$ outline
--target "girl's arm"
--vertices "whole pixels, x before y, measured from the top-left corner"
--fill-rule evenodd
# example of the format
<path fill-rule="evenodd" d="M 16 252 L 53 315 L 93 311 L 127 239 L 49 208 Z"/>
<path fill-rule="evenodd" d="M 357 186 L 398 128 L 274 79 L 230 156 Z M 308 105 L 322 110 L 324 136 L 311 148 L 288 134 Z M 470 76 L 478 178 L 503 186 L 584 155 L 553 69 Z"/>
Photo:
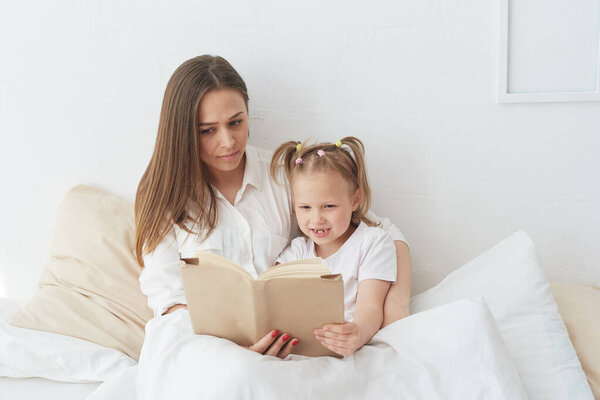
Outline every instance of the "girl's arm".
<path fill-rule="evenodd" d="M 390 286 L 384 305 L 384 315 L 382 328 L 396 321 L 409 315 L 410 296 L 411 286 L 411 265 L 408 245 L 403 241 L 396 240 L 394 243 L 396 248 L 397 268 L 397 274 L 396 283 Z"/>
<path fill-rule="evenodd" d="M 325 325 L 320 329 L 315 329 L 314 333 L 316 339 L 320 341 L 322 345 L 330 350 L 343 356 L 351 355 L 357 350 L 365 344 L 368 343 L 381 326 L 384 317 L 383 312 L 384 302 L 390 286 L 390 282 L 376 279 L 365 279 L 359 283 L 357 294 L 356 308 L 354 314 L 354 321 L 341 324 L 331 324 Z"/>

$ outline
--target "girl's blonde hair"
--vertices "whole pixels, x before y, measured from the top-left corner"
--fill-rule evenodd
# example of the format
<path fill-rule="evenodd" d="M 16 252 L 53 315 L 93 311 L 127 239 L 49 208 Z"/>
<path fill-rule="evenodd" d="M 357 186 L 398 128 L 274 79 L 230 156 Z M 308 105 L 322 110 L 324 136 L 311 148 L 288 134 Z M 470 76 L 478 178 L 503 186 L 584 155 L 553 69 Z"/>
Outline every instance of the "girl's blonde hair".
<path fill-rule="evenodd" d="M 206 236 L 215 228 L 217 219 L 216 195 L 209 182 L 207 169 L 200 156 L 198 109 L 200 101 L 208 91 L 221 88 L 231 88 L 237 90 L 242 96 L 248 109 L 248 97 L 246 85 L 235 69 L 223 57 L 204 55 L 190 59 L 178 67 L 171 77 L 167 85 L 163 100 L 154 152 L 147 168 L 141 179 L 137 190 L 135 202 L 135 253 L 139 264 L 143 266 L 143 254 L 154 250 L 174 224 L 191 234 L 187 224 L 191 223 Z"/>
<path fill-rule="evenodd" d="M 368 181 L 364 157 L 364 144 L 357 137 L 345 137 L 336 143 L 324 143 L 311 145 L 304 143 L 291 141 L 281 144 L 275 151 L 270 166 L 270 172 L 273 179 L 279 183 L 280 170 L 283 169 L 288 182 L 292 183 L 294 178 L 299 174 L 325 172 L 333 171 L 338 172 L 349 185 L 351 193 L 359 189 L 360 201 L 357 209 L 352 214 L 352 224 L 356 226 L 362 221 L 371 226 L 380 225 L 366 217 L 371 201 L 371 193 Z"/>

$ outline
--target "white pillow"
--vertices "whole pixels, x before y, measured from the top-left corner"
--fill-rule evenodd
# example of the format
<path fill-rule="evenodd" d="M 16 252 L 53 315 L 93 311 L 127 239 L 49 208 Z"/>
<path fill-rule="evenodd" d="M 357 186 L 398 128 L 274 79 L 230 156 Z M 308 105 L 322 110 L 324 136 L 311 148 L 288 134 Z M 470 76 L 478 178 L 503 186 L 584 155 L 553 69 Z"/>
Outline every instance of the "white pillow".
<path fill-rule="evenodd" d="M 464 298 L 483 297 L 490 308 L 509 351 L 515 362 L 529 399 L 588 399 L 593 400 L 593 396 L 549 288 L 549 283 L 542 271 L 533 242 L 527 234 L 521 231 L 512 235 L 491 249 L 450 274 L 435 287 L 411 298 L 411 312 L 415 313 Z"/>
<path fill-rule="evenodd" d="M 23 304 L 18 301 L 0 298 L 0 376 L 17 378 L 34 377 L 39 377 L 66 382 L 87 382 L 104 381 L 110 377 L 121 373 L 127 368 L 137 364 L 134 360 L 117 350 L 101 346 L 92 342 L 68 336 L 42 331 L 20 328 L 10 325 L 9 321 L 12 315 Z"/>

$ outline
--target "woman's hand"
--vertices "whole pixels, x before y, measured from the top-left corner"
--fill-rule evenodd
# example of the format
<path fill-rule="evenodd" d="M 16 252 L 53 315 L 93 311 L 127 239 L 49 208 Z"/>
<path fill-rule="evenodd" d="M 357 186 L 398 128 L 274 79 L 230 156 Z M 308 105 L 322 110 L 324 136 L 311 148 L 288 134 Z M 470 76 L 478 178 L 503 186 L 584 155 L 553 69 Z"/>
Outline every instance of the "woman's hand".
<path fill-rule="evenodd" d="M 347 322 L 343 324 L 332 324 L 324 325 L 322 328 L 314 330 L 315 338 L 325 347 L 334 352 L 343 356 L 347 356 L 352 354 L 363 345 L 365 341 L 361 338 L 361 334 L 358 323 L 352 322 Z"/>
<path fill-rule="evenodd" d="M 278 330 L 273 330 L 268 333 L 255 344 L 247 347 L 250 350 L 266 355 L 271 355 L 283 359 L 292 353 L 293 349 L 298 343 L 300 339 L 292 338 L 289 334 L 285 333 L 281 335 Z"/>

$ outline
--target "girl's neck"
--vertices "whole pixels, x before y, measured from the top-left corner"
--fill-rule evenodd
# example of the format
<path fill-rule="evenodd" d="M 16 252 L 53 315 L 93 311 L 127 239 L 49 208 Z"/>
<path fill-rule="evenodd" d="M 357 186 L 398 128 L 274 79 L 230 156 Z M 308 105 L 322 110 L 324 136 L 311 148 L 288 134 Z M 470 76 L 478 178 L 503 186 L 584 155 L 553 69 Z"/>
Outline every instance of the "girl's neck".
<path fill-rule="evenodd" d="M 316 243 L 314 243 L 314 247 L 316 256 L 325 259 L 336 253 L 345 243 L 353 234 L 357 227 L 350 224 L 347 230 L 338 238 L 332 242 L 323 245 L 319 245 Z"/>

